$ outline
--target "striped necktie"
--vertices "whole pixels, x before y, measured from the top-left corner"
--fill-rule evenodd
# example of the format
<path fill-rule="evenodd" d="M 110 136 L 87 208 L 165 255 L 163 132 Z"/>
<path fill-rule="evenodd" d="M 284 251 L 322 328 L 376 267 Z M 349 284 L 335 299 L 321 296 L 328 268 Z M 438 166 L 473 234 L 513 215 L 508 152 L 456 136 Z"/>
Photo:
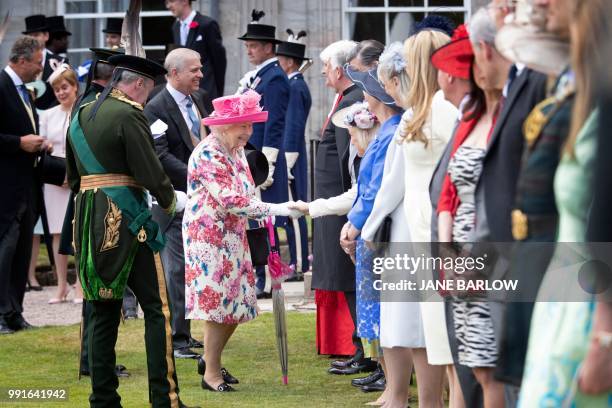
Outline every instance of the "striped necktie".
<path fill-rule="evenodd" d="M 189 118 L 191 122 L 190 131 L 195 135 L 198 140 L 200 140 L 200 123 L 193 110 L 193 102 L 190 96 L 186 96 L 186 101 L 187 99 L 186 106 Z"/>

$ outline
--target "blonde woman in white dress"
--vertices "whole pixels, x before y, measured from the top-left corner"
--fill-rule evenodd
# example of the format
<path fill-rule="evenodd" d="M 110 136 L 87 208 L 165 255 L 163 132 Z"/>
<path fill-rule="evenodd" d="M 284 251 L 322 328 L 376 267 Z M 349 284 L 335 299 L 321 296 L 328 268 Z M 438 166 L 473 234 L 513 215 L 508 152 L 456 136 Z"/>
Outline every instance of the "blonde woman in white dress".
<path fill-rule="evenodd" d="M 40 113 L 40 134 L 47 138 L 47 142 L 53 146 L 52 156 L 65 158 L 66 133 L 69 126 L 71 111 L 77 97 L 78 85 L 76 74 L 67 64 L 62 64 L 48 79 L 60 104 Z M 53 238 L 53 250 L 56 268 L 58 286 L 56 294 L 47 302 L 51 304 L 65 302 L 70 289 L 67 280 L 67 267 L 68 257 L 58 253 L 60 237 L 64 218 L 70 195 L 70 191 L 66 183 L 62 186 L 44 184 L 44 197 L 49 227 L 49 231 Z M 40 235 L 34 235 L 32 257 L 30 268 L 32 272 L 35 268 L 39 250 Z M 82 303 L 82 290 L 77 278 L 73 303 Z M 35 233 L 42 234 L 42 228 L 39 221 Z"/>
<path fill-rule="evenodd" d="M 408 89 L 399 94 L 403 106 L 412 108 L 410 116 L 406 116 L 398 128 L 396 151 L 401 155 L 403 174 L 393 178 L 395 186 L 403 182 L 403 214 L 405 221 L 401 226 L 408 231 L 409 237 L 402 242 L 425 243 L 430 242 L 431 207 L 428 186 L 435 167 L 452 134 L 457 115 L 456 108 L 446 101 L 437 84 L 437 70 L 430 64 L 430 57 L 434 50 L 449 42 L 451 38 L 439 31 L 423 30 L 405 41 L 402 55 L 407 62 L 405 69 L 409 83 Z M 434 301 L 417 303 L 416 302 L 381 302 L 381 342 L 390 377 L 390 392 L 385 407 L 405 407 L 409 396 L 410 360 L 414 364 L 417 379 L 419 406 L 428 407 L 444 407 L 443 394 L 445 366 L 453 363 L 446 331 L 443 303 Z M 415 316 L 415 304 L 419 310 L 424 340 L 420 346 L 413 343 L 414 333 L 407 317 Z"/>

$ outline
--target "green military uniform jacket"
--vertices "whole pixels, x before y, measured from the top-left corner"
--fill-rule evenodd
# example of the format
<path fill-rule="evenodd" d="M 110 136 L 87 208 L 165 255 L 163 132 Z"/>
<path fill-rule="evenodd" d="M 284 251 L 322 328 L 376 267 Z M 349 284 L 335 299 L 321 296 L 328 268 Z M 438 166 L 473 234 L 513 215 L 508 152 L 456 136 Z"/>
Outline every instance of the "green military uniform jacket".
<path fill-rule="evenodd" d="M 69 185 L 76 195 L 75 204 L 74 235 L 75 260 L 87 300 L 120 299 L 130 271 L 133 267 L 134 256 L 139 246 L 147 244 L 152 251 L 159 251 L 164 244 L 163 237 L 157 225 L 151 220 L 145 189 L 156 198 L 160 206 L 170 213 L 174 213 L 175 199 L 174 190 L 160 163 L 155 151 L 147 120 L 142 111 L 143 107 L 115 88 L 101 105 L 94 119 L 88 120 L 94 104 L 84 105 L 71 124 L 66 151 L 67 173 Z M 82 189 L 81 178 L 94 174 L 109 174 L 99 188 Z M 134 184 L 141 187 L 127 186 L 108 187 L 108 181 L 113 179 L 113 175 L 123 175 L 117 179 L 130 177 Z M 118 193 L 130 199 L 132 204 L 131 211 L 127 211 L 120 200 L 108 192 Z M 81 128 L 82 134 L 80 140 L 77 135 Z M 88 148 L 83 150 L 83 140 Z M 92 160 L 97 166 L 91 166 Z"/>

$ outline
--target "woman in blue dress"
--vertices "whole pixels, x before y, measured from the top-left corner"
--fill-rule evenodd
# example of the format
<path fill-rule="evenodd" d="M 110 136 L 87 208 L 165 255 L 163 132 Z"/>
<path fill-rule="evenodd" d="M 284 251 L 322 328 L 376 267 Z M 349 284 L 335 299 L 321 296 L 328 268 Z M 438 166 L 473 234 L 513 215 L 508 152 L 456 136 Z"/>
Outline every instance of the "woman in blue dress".
<path fill-rule="evenodd" d="M 374 289 L 375 276 L 372 271 L 374 251 L 368 248 L 359 236 L 360 232 L 372 210 L 382 179 L 387 149 L 392 140 L 401 119 L 402 109 L 397 106 L 394 101 L 385 91 L 383 85 L 378 81 L 377 68 L 364 72 L 356 71 L 347 66 L 345 70 L 349 78 L 363 90 L 365 100 L 373 114 L 381 124 L 374 140 L 370 145 L 361 160 L 359 177 L 357 183 L 357 196 L 348 215 L 348 221 L 341 233 L 341 247 L 349 247 L 351 242 L 356 241 L 356 255 L 357 331 L 364 344 L 364 352 L 372 358 L 377 358 L 384 370 L 385 366 L 379 343 L 380 311 L 379 291 Z M 377 389 L 373 384 L 363 386 L 364 391 Z M 380 399 L 384 401 L 384 393 Z M 343 123 L 347 123 L 346 117 Z"/>

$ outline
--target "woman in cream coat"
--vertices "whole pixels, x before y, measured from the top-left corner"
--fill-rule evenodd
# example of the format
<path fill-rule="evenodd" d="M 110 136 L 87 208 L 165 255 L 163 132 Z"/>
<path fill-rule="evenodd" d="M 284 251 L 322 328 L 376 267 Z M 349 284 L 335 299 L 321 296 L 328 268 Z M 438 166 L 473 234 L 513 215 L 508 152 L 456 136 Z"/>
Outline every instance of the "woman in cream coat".
<path fill-rule="evenodd" d="M 371 239 L 386 215 L 392 214 L 392 242 L 405 244 L 391 246 L 392 251 L 404 254 L 413 250 L 420 254 L 428 249 L 431 240 L 430 231 L 431 209 L 428 187 L 434 169 L 452 133 L 457 115 L 456 108 L 446 101 L 437 84 L 437 72 L 430 62 L 431 53 L 449 41 L 450 37 L 438 31 L 424 30 L 406 40 L 401 54 L 404 61 L 409 61 L 404 72 L 385 78 L 384 72 L 379 73 L 387 91 L 405 108 L 412 108 L 405 113 L 394 142 L 387 152 L 387 161 L 391 162 L 388 175 L 386 166 L 383 181 L 374 210 L 362 233 L 365 239 Z M 389 368 L 390 399 L 385 406 L 394 407 L 405 407 L 410 392 L 408 386 L 411 373 L 409 361 L 411 357 L 416 371 L 420 406 L 443 407 L 442 393 L 445 365 L 453 363 L 446 331 L 443 303 L 435 298 L 424 298 L 421 292 L 422 303 L 398 301 L 381 302 L 381 343 Z M 431 271 L 422 272 L 420 278 L 431 279 Z M 396 45 L 390 45 L 390 51 L 400 52 Z M 389 196 L 382 191 L 386 184 L 389 189 Z M 401 201 L 391 199 L 401 195 Z M 408 248 L 406 242 L 415 243 Z M 398 206 L 388 211 L 394 204 Z"/>

